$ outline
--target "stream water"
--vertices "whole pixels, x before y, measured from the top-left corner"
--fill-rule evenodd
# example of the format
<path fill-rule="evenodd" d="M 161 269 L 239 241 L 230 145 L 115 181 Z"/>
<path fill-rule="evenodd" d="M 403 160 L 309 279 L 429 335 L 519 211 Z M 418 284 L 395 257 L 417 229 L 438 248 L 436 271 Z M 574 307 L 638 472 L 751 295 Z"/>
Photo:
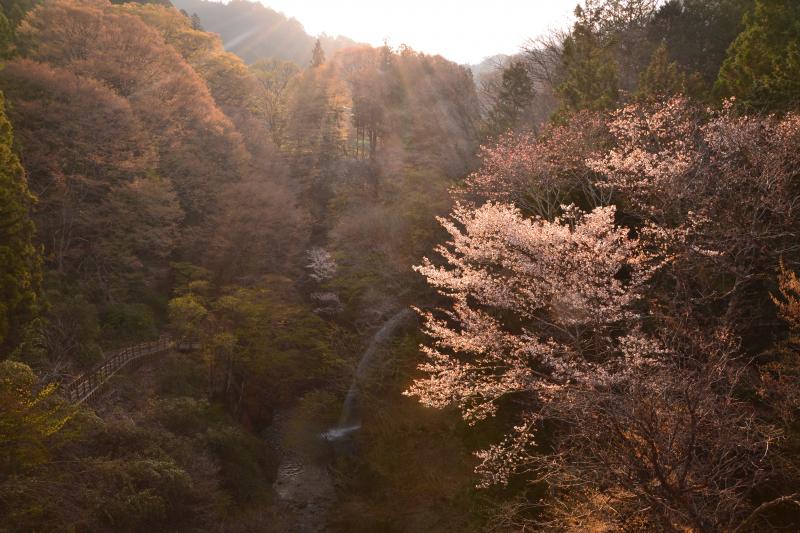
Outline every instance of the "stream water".
<path fill-rule="evenodd" d="M 315 533 L 327 531 L 328 514 L 335 501 L 335 488 L 328 467 L 332 454 L 315 454 L 311 456 L 285 447 L 285 435 L 291 412 L 278 412 L 264 436 L 279 452 L 281 459 L 273 489 L 283 509 L 292 521 L 292 530 L 301 533 Z M 314 437 L 317 441 L 342 442 L 361 427 L 361 417 L 359 401 L 361 386 L 380 349 L 394 334 L 398 328 L 413 313 L 408 309 L 403 309 L 387 320 L 373 336 L 360 359 L 344 402 L 338 425 Z"/>
<path fill-rule="evenodd" d="M 375 333 L 363 354 L 356 369 L 353 380 L 344 401 L 338 425 L 323 433 L 322 437 L 330 441 L 342 439 L 361 427 L 360 411 L 358 402 L 360 389 L 367 374 L 380 347 L 391 337 L 402 322 L 411 316 L 412 312 L 408 309 L 403 309 L 394 315 Z"/>

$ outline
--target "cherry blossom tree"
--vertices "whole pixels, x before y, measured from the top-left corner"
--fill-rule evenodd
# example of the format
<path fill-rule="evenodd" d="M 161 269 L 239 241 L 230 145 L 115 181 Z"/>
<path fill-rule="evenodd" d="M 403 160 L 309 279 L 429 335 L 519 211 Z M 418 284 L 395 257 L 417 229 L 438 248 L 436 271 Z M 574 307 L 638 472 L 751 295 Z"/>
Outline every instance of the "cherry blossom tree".
<path fill-rule="evenodd" d="M 782 256 L 792 269 L 800 265 L 797 229 L 800 225 L 797 203 L 796 173 L 800 160 L 796 147 L 800 141 L 800 117 L 791 114 L 783 118 L 735 115 L 731 101 L 720 111 L 701 110 L 684 98 L 678 97 L 662 103 L 629 105 L 613 113 L 608 124 L 613 140 L 612 149 L 589 157 L 586 164 L 600 176 L 596 186 L 609 192 L 628 218 L 655 224 L 683 235 L 682 246 L 672 252 L 677 257 L 670 274 L 679 301 L 689 304 L 691 312 L 717 322 L 720 327 L 729 327 L 746 338 L 763 337 L 764 328 L 781 328 L 765 288 L 774 286 L 773 274 Z"/>
<path fill-rule="evenodd" d="M 753 520 L 760 510 L 751 503 L 757 487 L 772 475 L 770 445 L 780 433 L 758 421 L 753 408 L 735 395 L 747 367 L 741 360 L 738 338 L 728 330 L 702 334 L 684 320 L 660 325 L 644 302 L 655 274 L 671 260 L 664 247 L 655 245 L 670 236 L 646 226 L 633 238 L 628 229 L 615 225 L 615 207 L 598 207 L 588 214 L 568 205 L 554 221 L 526 217 L 515 207 L 491 202 L 474 209 L 458 204 L 450 219 L 440 220 L 452 239 L 437 249 L 445 264 L 438 265 L 427 259 L 415 269 L 451 303 L 445 310 L 419 311 L 430 342 L 421 348 L 427 359 L 418 367 L 423 374 L 404 393 L 431 407 L 457 406 L 467 424 L 473 425 L 502 412 L 519 420 L 503 439 L 476 453 L 481 487 L 507 483 L 517 473 L 546 484 L 550 494 L 547 516 L 564 527 L 584 512 L 611 527 L 623 528 L 635 522 L 664 530 L 732 530 L 741 520 Z"/>
<path fill-rule="evenodd" d="M 323 282 L 333 277 L 336 273 L 337 267 L 335 260 L 330 252 L 322 248 L 317 247 L 308 250 L 307 254 L 308 262 L 305 267 L 310 271 L 309 276 L 317 282 Z"/>
<path fill-rule="evenodd" d="M 769 296 L 781 257 L 793 269 L 799 264 L 796 171 L 800 166 L 796 147 L 800 138 L 800 118 L 735 116 L 730 103 L 720 111 L 702 109 L 679 97 L 663 102 L 634 104 L 590 121 L 594 129 L 575 123 L 554 127 L 540 135 L 510 134 L 482 150 L 483 165 L 455 193 L 461 201 L 450 218 L 439 221 L 452 238 L 437 249 L 444 262 L 425 261 L 415 269 L 450 303 L 444 309 L 420 311 L 430 341 L 423 346 L 422 374 L 405 393 L 434 408 L 456 405 L 470 425 L 496 415 L 517 420 L 503 439 L 478 452 L 480 485 L 506 484 L 516 475 L 545 484 L 550 494 L 544 516 L 560 527 L 579 526 L 588 515 L 611 528 L 643 527 L 658 530 L 741 531 L 777 507 L 792 504 L 798 495 L 780 495 L 764 502 L 763 488 L 780 486 L 789 465 L 778 418 L 742 398 L 742 391 L 769 397 L 780 392 L 774 368 L 759 371 L 753 359 L 764 345 L 765 330 L 780 335 L 782 326 Z M 785 275 L 780 289 L 786 302 L 788 283 Z"/>
<path fill-rule="evenodd" d="M 572 387 L 561 401 L 549 404 L 542 415 L 562 426 L 549 444 L 555 452 L 524 455 L 517 462 L 539 479 L 546 480 L 551 502 L 545 514 L 561 523 L 573 523 L 584 514 L 621 531 L 643 525 L 645 530 L 676 531 L 733 531 L 737 525 L 761 512 L 752 502 L 759 489 L 775 478 L 774 448 L 780 439 L 780 432 L 758 420 L 753 406 L 738 398 L 735 389 L 746 386 L 737 338 L 724 329 L 711 336 L 677 323 L 672 330 L 659 330 L 657 342 L 629 344 L 627 348 L 635 353 L 645 353 L 658 346 L 658 364 L 634 367 L 614 387 L 598 388 Z"/>
<path fill-rule="evenodd" d="M 532 402 L 522 415 L 524 422 L 515 436 L 479 455 L 498 468 L 479 468 L 488 482 L 506 482 L 513 469 L 513 461 L 495 461 L 494 456 L 514 453 L 517 447 L 533 443 L 534 425 L 539 419 L 538 408 L 559 398 L 571 385 L 607 386 L 622 378 L 631 368 L 652 363 L 660 350 L 643 338 L 634 325 L 640 318 L 638 307 L 645 284 L 662 262 L 658 250 L 652 250 L 639 239 L 629 238 L 627 230 L 614 225 L 614 207 L 601 207 L 585 214 L 573 206 L 564 206 L 562 215 L 554 221 L 525 218 L 518 209 L 508 205 L 489 203 L 475 210 L 458 205 L 450 220 L 440 219 L 453 241 L 437 248 L 447 264 L 439 267 L 427 259 L 417 269 L 435 289 L 452 301 L 452 307 L 439 313 L 420 311 L 432 343 L 422 348 L 428 359 L 420 368 L 429 377 L 417 379 L 405 394 L 418 397 L 423 404 L 436 407 L 457 404 L 470 425 L 495 414 L 503 399 L 520 394 Z"/>
<path fill-rule="evenodd" d="M 609 139 L 605 124 L 598 113 L 584 111 L 575 114 L 565 125 L 548 125 L 538 136 L 531 132 L 510 132 L 500 137 L 495 144 L 482 146 L 479 154 L 482 164 L 479 170 L 469 175 L 463 186 L 455 190 L 455 194 L 461 201 L 479 203 L 487 200 L 512 203 L 525 211 L 551 220 L 557 216 L 563 203 L 574 203 L 589 209 L 611 203 L 608 192 L 595 187 L 596 175 L 586 164 L 586 159 L 608 144 Z"/>

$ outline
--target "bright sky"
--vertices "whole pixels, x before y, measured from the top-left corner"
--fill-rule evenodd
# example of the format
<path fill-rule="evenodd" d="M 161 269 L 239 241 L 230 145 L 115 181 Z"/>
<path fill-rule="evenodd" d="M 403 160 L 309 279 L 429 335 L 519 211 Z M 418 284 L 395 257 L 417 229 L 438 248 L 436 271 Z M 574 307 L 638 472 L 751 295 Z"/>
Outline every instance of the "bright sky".
<path fill-rule="evenodd" d="M 580 0 L 308 0 L 259 0 L 264 4 L 301 22 L 309 34 L 343 35 L 356 41 L 379 45 L 386 39 L 392 47 L 405 43 L 416 50 L 431 54 L 440 54 L 453 61 L 472 64 L 480 62 L 483 58 L 500 53 L 515 54 L 526 40 L 570 24 L 573 10 Z"/>

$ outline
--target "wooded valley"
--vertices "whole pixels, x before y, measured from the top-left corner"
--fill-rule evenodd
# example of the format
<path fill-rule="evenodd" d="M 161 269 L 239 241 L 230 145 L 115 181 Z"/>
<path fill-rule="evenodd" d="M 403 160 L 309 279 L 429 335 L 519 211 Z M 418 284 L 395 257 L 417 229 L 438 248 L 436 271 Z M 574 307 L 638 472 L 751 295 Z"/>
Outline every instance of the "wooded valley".
<path fill-rule="evenodd" d="M 520 50 L 471 67 L 405 46 L 376 46 L 326 34 L 313 38 L 299 22 L 258 3 L 196 1 L 0 0 L 0 531 L 450 532 L 587 531 L 759 532 L 800 530 L 800 4 L 795 0 L 582 0 L 569 25 L 531 38 Z"/>

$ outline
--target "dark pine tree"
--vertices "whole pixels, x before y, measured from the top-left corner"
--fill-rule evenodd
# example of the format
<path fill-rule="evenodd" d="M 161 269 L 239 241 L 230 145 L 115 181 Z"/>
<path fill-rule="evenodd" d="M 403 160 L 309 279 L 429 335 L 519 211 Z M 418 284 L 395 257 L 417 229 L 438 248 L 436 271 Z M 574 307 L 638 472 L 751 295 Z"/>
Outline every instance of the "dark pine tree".
<path fill-rule="evenodd" d="M 4 110 L 4 98 L 0 92 L 0 359 L 5 358 L 20 340 L 27 324 L 36 316 L 40 281 L 40 255 L 33 242 L 34 226 L 29 214 L 34 198 L 28 189 L 25 173 L 13 149 L 13 132 Z"/>
<path fill-rule="evenodd" d="M 496 102 L 489 114 L 487 125 L 487 133 L 492 136 L 496 136 L 519 126 L 524 116 L 525 112 L 530 106 L 535 95 L 534 88 L 524 63 L 520 61 L 514 61 L 502 72 L 502 79 Z"/>
<path fill-rule="evenodd" d="M 800 3 L 796 0 L 758 0 L 753 12 L 745 15 L 745 28 L 732 45 L 720 71 L 715 90 L 720 97 L 735 96 L 740 104 L 747 109 L 764 112 L 783 112 L 800 108 Z"/>
<path fill-rule="evenodd" d="M 312 51 L 311 67 L 318 67 L 322 65 L 325 61 L 325 53 L 318 38 Z"/>

